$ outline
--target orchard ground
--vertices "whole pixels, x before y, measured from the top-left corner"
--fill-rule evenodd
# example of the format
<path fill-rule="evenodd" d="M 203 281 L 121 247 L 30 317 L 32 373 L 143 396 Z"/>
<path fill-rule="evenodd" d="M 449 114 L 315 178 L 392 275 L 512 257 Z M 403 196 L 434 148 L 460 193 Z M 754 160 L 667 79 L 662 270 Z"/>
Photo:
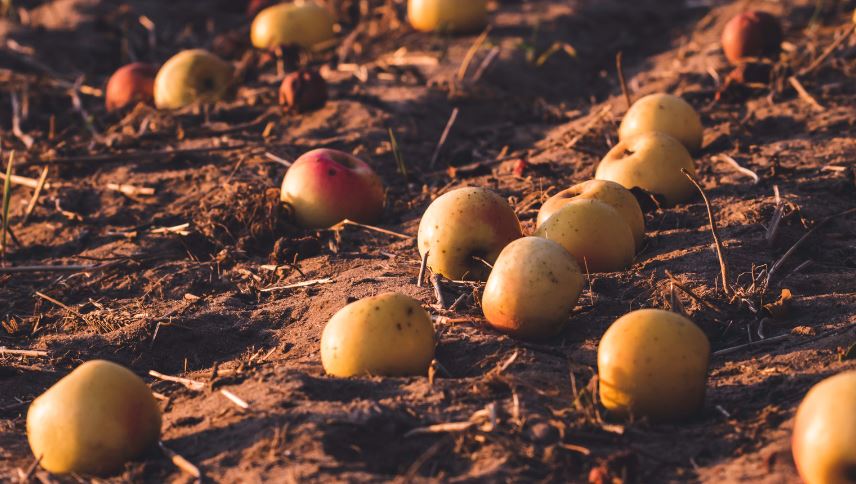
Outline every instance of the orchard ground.
<path fill-rule="evenodd" d="M 485 328 L 476 298 L 464 298 L 455 311 L 432 309 L 439 338 L 437 378 L 336 379 L 325 376 L 319 359 L 319 334 L 330 316 L 352 299 L 396 290 L 436 305 L 431 285 L 416 286 L 420 262 L 414 241 L 348 226 L 339 231 L 306 231 L 291 225 L 277 198 L 285 167 L 266 154 L 291 161 L 312 148 L 331 147 L 351 152 L 374 165 L 390 189 L 382 227 L 415 238 L 420 216 L 433 197 L 456 186 L 488 186 L 511 200 L 528 232 L 545 197 L 593 176 L 595 165 L 616 140 L 616 127 L 626 107 L 616 76 L 615 55 L 620 52 L 632 96 L 662 91 L 680 94 L 700 111 L 707 132 L 696 165 L 719 224 L 733 284 L 749 291 L 753 276 L 780 259 L 813 225 L 856 205 L 854 124 L 856 120 L 856 35 L 845 40 L 820 67 L 798 79 L 816 104 L 798 95 L 780 72 L 772 89 L 734 86 L 714 101 L 729 69 L 717 43 L 722 26 L 745 2 L 502 1 L 491 15 L 493 28 L 461 81 L 457 74 L 477 35 L 451 37 L 420 34 L 401 24 L 403 2 L 370 1 L 371 15 L 358 22 L 345 16 L 341 46 L 314 59 L 343 62 L 324 69 L 332 98 L 324 109 L 304 115 L 282 115 L 276 108 L 276 62 L 259 54 L 248 58 L 248 21 L 232 2 L 63 0 L 13 2 L 23 22 L 0 22 L 3 164 L 16 149 L 16 174 L 35 178 L 49 165 L 48 184 L 25 224 L 24 213 L 34 190 L 19 186 L 13 190 L 7 266 L 69 264 L 98 266 L 77 272 L 0 273 L 0 346 L 47 351 L 47 357 L 0 356 L 0 475 L 14 479 L 33 464 L 24 429 L 27 403 L 84 360 L 106 357 L 145 375 L 150 369 L 210 383 L 204 392 L 149 378 L 154 390 L 165 396 L 163 440 L 212 479 L 225 482 L 332 480 L 587 480 L 592 473 L 638 481 L 797 481 L 788 443 L 795 407 L 814 382 L 856 365 L 842 355 L 856 340 L 856 220 L 852 214 L 829 220 L 787 258 L 763 299 L 757 289 L 741 304 L 723 297 L 705 206 L 699 198 L 671 209 L 648 208 L 648 239 L 629 271 L 593 275 L 566 330 L 552 342 L 522 343 Z M 598 339 L 611 322 L 632 309 L 671 306 L 668 270 L 698 301 L 677 290 L 689 315 L 707 332 L 715 351 L 776 337 L 712 357 L 707 404 L 699 417 L 680 425 L 599 421 L 590 400 Z M 143 106 L 121 116 L 105 114 L 103 99 L 81 94 L 95 138 L 59 79 L 100 88 L 115 68 L 134 59 L 162 62 L 180 49 L 205 46 L 246 68 L 235 97 L 202 112 L 163 113 Z M 813 0 L 751 3 L 781 16 L 792 66 L 810 65 L 850 24 L 852 0 L 815 12 Z M 154 453 L 113 479 L 155 482 L 190 480 L 166 458 Z M 29 150 L 13 131 L 11 93 L 27 109 L 20 128 L 35 141 Z M 427 425 L 469 421 L 477 422 L 463 431 L 408 434 Z M 778 187 L 785 213 L 772 243 L 765 236 L 776 207 L 774 187 Z M 144 159 L 97 155 L 196 148 L 200 150 Z M 429 162 L 454 107 L 460 112 L 434 167 Z M 774 302 L 783 287 L 793 292 L 789 307 L 771 316 L 760 305 Z M 442 285 L 447 304 L 480 288 L 447 282 Z M 112 183 L 155 188 L 155 195 L 123 194 L 107 186 Z M 718 157 L 727 153 L 760 177 L 758 184 Z M 408 175 L 399 172 L 387 129 L 394 130 Z M 557 41 L 574 46 L 575 59 L 560 48 L 538 65 L 538 58 Z M 245 411 L 224 398 L 225 388 L 250 404 Z M 320 279 L 316 285 L 268 291 L 260 290 Z M 154 43 L 139 18 L 142 14 L 154 25 Z M 331 2 L 347 14 L 351 1 Z M 518 177 L 519 159 L 529 163 Z"/>

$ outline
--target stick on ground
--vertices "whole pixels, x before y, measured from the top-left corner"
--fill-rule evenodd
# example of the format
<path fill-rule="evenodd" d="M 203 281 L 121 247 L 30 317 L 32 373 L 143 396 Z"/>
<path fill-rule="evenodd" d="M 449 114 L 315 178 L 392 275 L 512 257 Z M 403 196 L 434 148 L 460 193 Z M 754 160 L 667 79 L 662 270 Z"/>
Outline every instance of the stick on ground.
<path fill-rule="evenodd" d="M 728 270 L 726 262 L 723 253 L 723 246 L 718 233 L 716 222 L 711 205 L 704 190 L 691 173 L 682 167 L 681 172 L 690 180 L 700 193 L 706 206 L 707 210 L 713 238 L 715 244 L 721 270 L 723 290 L 726 296 L 731 296 L 732 293 L 729 285 Z"/>

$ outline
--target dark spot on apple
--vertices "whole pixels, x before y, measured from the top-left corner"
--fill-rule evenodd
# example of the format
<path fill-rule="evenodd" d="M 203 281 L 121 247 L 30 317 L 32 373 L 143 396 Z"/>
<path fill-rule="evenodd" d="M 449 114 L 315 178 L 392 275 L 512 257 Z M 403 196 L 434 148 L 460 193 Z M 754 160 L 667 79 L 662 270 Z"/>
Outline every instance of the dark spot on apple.
<path fill-rule="evenodd" d="M 202 91 L 205 92 L 213 91 L 215 86 L 215 81 L 211 78 L 203 78 L 201 81 Z"/>
<path fill-rule="evenodd" d="M 335 176 L 337 171 L 331 168 L 329 169 L 328 170 L 328 175 L 331 176 Z"/>
<path fill-rule="evenodd" d="M 408 315 L 412 315 L 414 311 L 415 310 L 411 307 L 408 307 L 407 312 Z"/>
<path fill-rule="evenodd" d="M 624 152 L 624 156 L 630 156 L 636 153 L 632 150 L 628 149 L 625 148 Z"/>
<path fill-rule="evenodd" d="M 402 323 L 396 323 L 396 326 L 399 331 L 402 331 L 403 329 L 402 325 L 400 324 Z"/>

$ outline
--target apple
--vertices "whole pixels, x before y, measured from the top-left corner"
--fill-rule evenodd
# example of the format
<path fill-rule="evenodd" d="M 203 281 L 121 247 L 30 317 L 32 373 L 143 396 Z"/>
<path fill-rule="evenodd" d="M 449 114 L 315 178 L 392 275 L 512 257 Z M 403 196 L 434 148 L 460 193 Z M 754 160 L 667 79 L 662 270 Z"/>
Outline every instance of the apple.
<path fill-rule="evenodd" d="M 453 33 L 474 31 L 483 28 L 487 22 L 487 0 L 408 0 L 407 16 L 410 23 L 416 30 L 427 32 L 448 32 Z"/>
<path fill-rule="evenodd" d="M 507 201 L 491 190 L 479 187 L 464 187 L 447 192 L 433 201 L 422 216 L 418 231 L 418 246 L 421 257 L 428 253 L 427 266 L 435 273 L 454 280 L 484 280 L 491 270 L 483 261 L 492 265 L 506 244 L 523 236 L 519 220 Z"/>
<path fill-rule="evenodd" d="M 328 374 L 338 377 L 347 377 L 367 375 L 386 376 L 417 376 L 426 375 L 434 355 L 435 345 L 433 324 L 429 314 L 423 309 L 418 301 L 406 295 L 395 293 L 388 293 L 355 301 L 339 310 L 329 321 L 321 334 L 321 353 L 322 365 Z"/>
<path fill-rule="evenodd" d="M 564 327 L 578 300 L 584 284 L 583 275 L 575 259 L 558 243 L 539 237 L 523 237 L 508 244 L 499 255 L 487 280 L 482 299 L 482 308 L 486 319 L 493 328 L 519 338 L 540 340 L 557 335 Z"/>
<path fill-rule="evenodd" d="M 158 71 L 154 84 L 154 97 L 156 106 L 160 109 L 178 109 L 199 102 L 214 102 L 220 100 L 227 92 L 233 79 L 234 70 L 232 65 L 213 54 L 203 49 L 192 49 L 180 52 L 168 60 Z"/>
<path fill-rule="evenodd" d="M 695 176 L 696 173 L 694 163 L 689 153 L 683 145 L 675 139 L 663 133 L 653 132 L 642 134 L 619 142 L 608 152 L 596 168 L 595 179 L 613 181 L 629 189 L 636 187 L 664 196 L 668 204 L 673 205 L 687 200 L 696 194 L 696 189 L 689 179 L 681 172 L 682 167 Z"/>
<path fill-rule="evenodd" d="M 680 97 L 662 93 L 658 93 L 642 97 L 633 104 L 623 118 L 618 131 L 619 141 L 627 140 L 640 134 L 652 132 L 660 132 L 671 136 L 680 142 L 691 152 L 696 152 L 701 148 L 703 137 L 703 128 L 700 117 L 693 107 Z"/>
<path fill-rule="evenodd" d="M 280 3 L 263 9 L 254 19 L 251 26 L 251 41 L 254 47 L 260 49 L 271 50 L 279 47 L 297 45 L 305 49 L 310 49 L 315 45 L 334 39 L 334 18 L 324 7 L 311 0 L 304 1 L 299 0 L 294 2 Z"/>
<path fill-rule="evenodd" d="M 568 202 L 536 229 L 534 235 L 558 242 L 576 259 L 580 267 L 591 272 L 611 272 L 625 269 L 632 263 L 635 253 L 635 240 L 631 229 L 619 212 L 609 205 L 599 200 L 579 198 Z"/>
<path fill-rule="evenodd" d="M 641 309 L 622 316 L 609 327 L 600 341 L 597 352 L 599 391 L 602 404 L 612 414 L 621 418 L 644 417 L 656 422 L 671 422 L 684 420 L 696 414 L 703 407 L 710 350 L 709 342 L 704 332 L 689 319 L 674 312 L 655 309 Z"/>
<path fill-rule="evenodd" d="M 827 378 L 812 387 L 799 406 L 796 414 L 792 439 L 792 451 L 799 474 L 806 484 L 852 483 L 856 482 L 856 415 L 856 370 L 850 370 Z"/>
<path fill-rule="evenodd" d="M 281 200 L 292 208 L 296 221 L 302 226 L 309 228 L 328 228 L 346 219 L 364 223 L 376 223 L 380 218 L 384 209 L 385 193 L 382 181 L 367 163 L 347 153 L 331 149 L 317 149 L 308 152 L 298 158 L 287 171 L 281 187 Z"/>
<path fill-rule="evenodd" d="M 281 84 L 279 91 L 279 103 L 287 110 L 294 110 L 298 112 L 305 112 L 322 108 L 327 101 L 328 96 L 326 81 L 317 71 L 305 69 L 290 74 L 286 76 Z"/>
<path fill-rule="evenodd" d="M 774 58 L 778 56 L 783 38 L 782 28 L 777 18 L 772 14 L 761 11 L 749 11 L 734 16 L 726 25 L 721 34 L 721 43 L 726 58 L 733 64 L 738 64 L 748 58 Z"/>
<path fill-rule="evenodd" d="M 125 463 L 140 456 L 155 445 L 160 436 L 161 416 L 159 407 L 150 389 L 137 375 L 120 365 L 102 360 L 93 360 L 82 364 L 33 401 L 27 413 L 27 435 L 33 454 L 40 459 L 40 465 L 49 472 L 57 474 L 77 473 L 103 475 L 118 472 Z"/>
<path fill-rule="evenodd" d="M 112 112 L 140 102 L 149 103 L 153 102 L 154 81 L 157 71 L 156 67 L 146 63 L 138 62 L 123 66 L 113 73 L 106 84 L 105 99 L 106 109 Z"/>
<path fill-rule="evenodd" d="M 605 180 L 588 180 L 559 192 L 544 202 L 537 215 L 536 226 L 540 226 L 553 214 L 572 200 L 585 199 L 597 199 L 613 207 L 624 219 L 632 231 L 637 249 L 641 246 L 645 233 L 644 217 L 640 206 L 634 195 L 620 184 Z"/>

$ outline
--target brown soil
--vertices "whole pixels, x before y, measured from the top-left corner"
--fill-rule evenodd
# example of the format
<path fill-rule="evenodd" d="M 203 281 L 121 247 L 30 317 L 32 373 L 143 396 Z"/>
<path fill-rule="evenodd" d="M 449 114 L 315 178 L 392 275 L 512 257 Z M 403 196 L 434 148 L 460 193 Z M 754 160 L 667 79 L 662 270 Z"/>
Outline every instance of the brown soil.
<path fill-rule="evenodd" d="M 33 190 L 19 186 L 13 190 L 7 267 L 46 264 L 107 264 L 82 272 L 0 273 L 0 345 L 49 351 L 48 357 L 0 356 L 0 475 L 14 480 L 34 463 L 24 434 L 27 403 L 84 360 L 106 357 L 145 375 L 150 369 L 210 382 L 210 391 L 193 392 L 176 384 L 148 380 L 164 396 L 164 442 L 214 480 L 228 482 L 418 479 L 514 481 L 611 479 L 630 481 L 797 481 L 788 442 L 794 409 L 808 388 L 824 377 L 856 365 L 839 357 L 856 339 L 856 216 L 838 216 L 819 229 L 789 257 L 765 294 L 755 289 L 744 303 L 729 303 L 717 287 L 720 272 L 701 198 L 673 209 L 652 209 L 646 214 L 649 239 L 630 271 L 595 275 L 562 337 L 538 344 L 518 342 L 483 327 L 478 305 L 468 298 L 453 312 L 436 308 L 432 288 L 415 286 L 420 261 L 413 241 L 351 227 L 338 232 L 294 228 L 276 197 L 285 168 L 264 153 L 291 160 L 310 148 L 324 146 L 347 150 L 373 163 L 390 188 L 383 227 L 415 237 L 420 215 L 434 196 L 455 186 L 489 186 L 511 200 L 530 231 L 538 205 L 549 193 L 592 176 L 595 164 L 615 140 L 617 123 L 626 107 L 615 75 L 614 56 L 620 50 L 633 96 L 664 90 L 682 95 L 703 114 L 707 145 L 696 161 L 716 215 L 734 285 L 749 290 L 754 276 L 777 261 L 812 225 L 855 206 L 856 35 L 843 42 L 822 66 L 800 80 L 823 110 L 798 97 L 783 76 L 815 60 L 849 24 L 854 1 L 843 1 L 816 13 L 813 0 L 757 4 L 783 17 L 788 48 L 772 89 L 731 86 L 717 103 L 718 82 L 729 70 L 718 46 L 719 30 L 744 2 L 545 0 L 499 2 L 491 16 L 495 26 L 470 67 L 470 78 L 494 45 L 500 53 L 478 82 L 458 83 L 455 73 L 476 37 L 421 35 L 398 23 L 405 2 L 370 1 L 371 15 L 358 19 L 350 1 L 332 1 L 342 14 L 343 37 L 361 25 L 349 48 L 307 59 L 320 66 L 331 85 L 328 106 L 311 114 L 263 116 L 276 101 L 276 63 L 259 55 L 245 57 L 248 22 L 234 2 L 177 0 L 34 0 L 16 2 L 19 20 L 1 22 L 2 151 L 17 150 L 16 174 L 38 178 L 42 165 L 50 166 L 48 187 L 25 224 L 22 217 Z M 687 312 L 706 330 L 716 351 L 767 337 L 787 336 L 713 357 L 704 413 L 679 426 L 597 421 L 590 399 L 598 338 L 612 321 L 633 308 L 670 306 L 668 271 L 710 305 L 681 296 Z M 471 322 L 438 321 L 438 360 L 444 369 L 432 384 L 425 378 L 326 378 L 318 356 L 319 333 L 329 317 L 351 299 L 397 290 L 421 299 L 434 314 Z M 109 115 L 98 97 L 80 96 L 99 136 L 94 139 L 59 79 L 100 87 L 115 67 L 135 59 L 162 62 L 180 48 L 205 46 L 249 67 L 234 99 L 202 111 L 162 114 L 143 106 L 123 115 Z M 155 482 L 190 479 L 164 457 L 153 454 L 114 479 Z M 407 435 L 413 428 L 465 420 L 486 408 L 497 420 L 455 433 Z M 136 160 L 119 155 L 79 161 L 76 156 L 228 146 L 232 148 Z M 28 150 L 12 132 L 11 92 L 28 102 L 22 129 L 36 141 Z M 773 319 L 759 306 L 773 301 L 782 287 L 795 294 L 789 311 Z M 453 107 L 461 112 L 435 168 L 428 163 Z M 764 236 L 775 209 L 774 186 L 787 207 L 777 237 L 770 245 Z M 107 188 L 109 182 L 154 187 L 155 196 L 127 196 Z M 576 59 L 558 51 L 538 67 L 532 60 L 558 40 L 574 46 Z M 406 179 L 397 170 L 387 131 L 394 130 L 409 172 Z M 758 184 L 717 159 L 724 152 L 761 176 Z M 333 283 L 262 293 L 260 288 L 326 278 Z M 394 65 L 389 58 L 399 48 L 405 59 L 437 59 L 437 64 Z M 233 405 L 217 390 L 225 388 L 249 402 L 248 411 Z M 448 302 L 474 288 L 445 283 Z M 140 14 L 156 25 L 156 43 L 149 45 Z M 529 162 L 521 177 L 513 173 L 520 158 Z M 154 230 L 189 223 L 183 233 Z M 64 308 L 37 295 L 36 290 L 68 306 Z"/>

